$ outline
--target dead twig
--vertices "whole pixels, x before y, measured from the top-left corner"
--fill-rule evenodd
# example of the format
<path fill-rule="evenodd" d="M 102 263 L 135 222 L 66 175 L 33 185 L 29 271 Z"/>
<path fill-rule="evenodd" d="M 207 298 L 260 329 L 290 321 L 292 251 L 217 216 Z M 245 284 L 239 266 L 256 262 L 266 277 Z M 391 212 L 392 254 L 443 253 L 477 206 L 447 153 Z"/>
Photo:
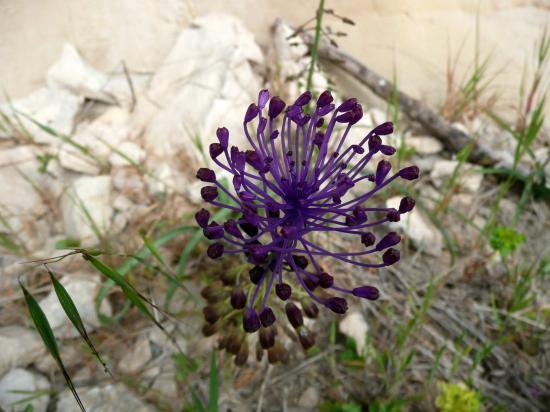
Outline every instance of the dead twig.
<path fill-rule="evenodd" d="M 441 141 L 447 150 L 458 152 L 467 146 L 473 140 L 470 135 L 459 129 L 443 118 L 425 104 L 399 90 L 395 91 L 394 86 L 391 82 L 378 74 L 352 56 L 325 42 L 320 42 L 318 49 L 319 57 L 334 64 L 352 76 L 384 100 L 395 98 L 394 93 L 397 93 L 397 99 L 400 108 L 411 120 L 416 121 L 422 125 L 426 131 Z M 477 144 L 471 150 L 469 161 L 485 166 L 496 166 L 508 168 L 512 167 L 510 161 L 502 156 L 497 152 L 491 152 Z M 303 32 L 300 35 L 307 44 L 312 44 L 313 38 L 310 34 Z M 529 175 L 530 171 L 518 166 L 517 172 L 525 178 Z"/>

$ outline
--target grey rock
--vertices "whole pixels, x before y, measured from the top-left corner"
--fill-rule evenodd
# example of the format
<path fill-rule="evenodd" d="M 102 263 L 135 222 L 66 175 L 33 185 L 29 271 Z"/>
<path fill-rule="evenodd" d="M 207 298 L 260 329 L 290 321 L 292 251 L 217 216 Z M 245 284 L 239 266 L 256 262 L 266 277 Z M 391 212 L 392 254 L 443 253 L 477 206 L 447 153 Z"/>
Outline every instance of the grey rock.
<path fill-rule="evenodd" d="M 0 361 L 0 375 L 13 367 L 20 366 L 24 366 L 29 364 L 44 356 L 46 349 L 36 330 L 14 325 L 10 326 L 0 327 Z"/>
<path fill-rule="evenodd" d="M 116 384 L 99 387 L 95 387 L 91 389 L 79 391 L 80 397 L 87 411 L 100 412 L 155 412 L 156 408 L 144 402 L 131 392 L 129 388 L 122 384 Z M 81 412 L 71 392 L 67 390 L 59 394 L 59 400 L 57 406 L 58 412 Z"/>
<path fill-rule="evenodd" d="M 31 404 L 34 412 L 46 412 L 50 397 L 49 393 L 50 389 L 50 382 L 42 375 L 18 368 L 10 371 L 0 379 L 0 407 L 7 411 L 16 412 L 23 412 Z M 26 399 L 29 401 L 20 402 Z M 24 391 L 28 393 L 19 392 Z"/>

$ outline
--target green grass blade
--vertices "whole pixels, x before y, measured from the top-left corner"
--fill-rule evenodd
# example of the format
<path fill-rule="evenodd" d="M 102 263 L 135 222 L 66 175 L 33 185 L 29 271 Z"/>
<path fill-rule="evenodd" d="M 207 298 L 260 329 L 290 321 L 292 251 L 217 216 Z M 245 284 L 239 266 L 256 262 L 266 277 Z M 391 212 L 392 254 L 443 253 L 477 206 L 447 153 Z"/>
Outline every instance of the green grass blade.
<path fill-rule="evenodd" d="M 209 412 L 218 412 L 218 395 L 219 385 L 218 378 L 219 380 L 218 374 L 218 370 L 216 360 L 216 355 L 215 351 L 212 351 L 211 358 L 210 374 L 209 391 Z"/>
<path fill-rule="evenodd" d="M 98 292 L 95 303 L 98 318 L 103 322 L 108 323 L 115 323 L 121 320 L 125 315 L 131 306 L 131 302 L 127 301 L 124 305 L 123 308 L 112 316 L 107 316 L 101 313 L 100 309 L 102 302 L 106 297 L 110 290 L 115 284 L 115 282 L 109 279 L 102 286 Z M 196 230 L 195 226 L 183 225 L 164 233 L 152 242 L 157 248 L 177 237 L 183 234 L 191 232 Z M 124 262 L 120 267 L 119 265 L 117 272 L 123 277 L 141 262 L 138 259 L 131 257 Z M 146 258 L 151 252 L 147 247 L 143 247 L 136 253 L 136 257 L 142 259 Z"/>
<path fill-rule="evenodd" d="M 86 412 L 86 411 L 82 403 L 69 375 L 62 361 L 54 334 L 52 329 L 44 313 L 38 303 L 23 285 L 20 281 L 20 286 L 23 292 L 26 303 L 32 320 L 46 347 L 58 365 L 66 381 L 67 385 L 71 391 L 77 403 L 82 411 Z"/>
<path fill-rule="evenodd" d="M 151 240 L 146 234 L 146 233 L 142 232 L 140 234 L 144 243 L 146 248 L 150 251 L 153 256 L 161 265 L 166 266 L 166 264 L 158 249 Z"/>
<path fill-rule="evenodd" d="M 190 390 L 194 405 L 197 412 L 206 412 L 206 410 L 203 405 L 202 402 L 194 389 L 191 386 Z"/>
<path fill-rule="evenodd" d="M 66 315 L 89 347 L 92 353 L 104 368 L 105 372 L 112 376 L 112 374 L 94 346 L 86 330 L 77 308 L 69 294 L 62 284 L 57 279 L 47 266 L 45 265 L 48 272 L 56 294 L 59 301 Z"/>

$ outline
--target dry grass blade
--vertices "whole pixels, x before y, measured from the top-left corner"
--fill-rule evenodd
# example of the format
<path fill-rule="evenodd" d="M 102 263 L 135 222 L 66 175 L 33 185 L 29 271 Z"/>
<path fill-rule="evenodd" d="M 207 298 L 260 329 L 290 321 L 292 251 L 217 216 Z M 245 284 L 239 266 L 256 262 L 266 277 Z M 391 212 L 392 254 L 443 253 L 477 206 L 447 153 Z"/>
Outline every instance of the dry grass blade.
<path fill-rule="evenodd" d="M 44 265 L 48 272 L 58 299 L 66 315 L 77 330 L 88 346 L 93 354 L 101 364 L 106 372 L 113 378 L 112 374 L 94 346 L 86 330 L 80 315 L 74 302 L 65 288 L 57 279 L 55 276 L 46 265 Z"/>
<path fill-rule="evenodd" d="M 86 411 L 79 397 L 75 387 L 65 367 L 61 358 L 53 331 L 43 311 L 37 302 L 20 281 L 19 283 L 24 295 L 24 297 L 32 320 L 46 347 L 56 362 L 64 377 L 68 386 L 73 394 L 77 403 L 82 411 Z"/>

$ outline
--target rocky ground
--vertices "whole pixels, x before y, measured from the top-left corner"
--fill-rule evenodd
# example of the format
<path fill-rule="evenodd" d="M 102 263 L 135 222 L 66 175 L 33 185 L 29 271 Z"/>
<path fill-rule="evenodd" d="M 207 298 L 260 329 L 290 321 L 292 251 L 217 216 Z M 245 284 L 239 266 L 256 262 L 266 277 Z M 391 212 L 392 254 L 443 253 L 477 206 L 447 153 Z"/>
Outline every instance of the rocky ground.
<path fill-rule="evenodd" d="M 207 161 L 203 151 L 221 124 L 231 130 L 234 144 L 245 145 L 240 131 L 243 112 L 266 84 L 276 94 L 295 97 L 303 85 L 294 80 L 308 67 L 307 47 L 296 39 L 287 40 L 292 29 L 280 21 L 274 28 L 270 47 L 260 48 L 242 21 L 227 15 L 201 16 L 182 32 L 158 70 L 153 73 L 136 73 L 122 65 L 111 74 L 95 70 L 69 43 L 46 74 L 46 85 L 25 97 L 0 105 L 0 347 L 0 406 L 6 410 L 59 411 L 79 410 L 31 323 L 17 281 L 23 281 L 38 299 L 60 343 L 61 353 L 84 404 L 91 411 L 125 411 L 190 410 L 190 387 L 202 397 L 208 393 L 208 359 L 217 337 L 202 338 L 200 305 L 177 293 L 171 311 L 179 316 L 162 321 L 188 357 L 180 358 L 173 343 L 134 309 L 113 325 L 101 320 L 123 311 L 124 299 L 114 288 L 97 304 L 105 280 L 77 255 L 51 265 L 77 305 L 89 333 L 114 374 L 113 380 L 96 364 L 62 310 L 42 266 L 21 262 L 61 255 L 63 247 L 95 247 L 105 251 L 112 266 L 120 264 L 143 245 L 140 230 L 155 235 L 192 221 L 191 216 L 202 203 L 193 172 Z M 500 342 L 498 315 L 519 286 L 507 274 L 500 255 L 480 240 L 479 231 L 490 217 L 491 205 L 499 189 L 497 178 L 446 150 L 439 140 L 398 114 L 399 126 L 391 144 L 407 143 L 406 162 L 419 165 L 423 178 L 413 187 L 420 206 L 394 226 L 407 239 L 400 265 L 381 272 L 350 273 L 345 267 L 333 266 L 352 285 L 359 278 L 380 286 L 385 296 L 379 305 L 357 302 L 343 319 L 324 314 L 309 326 L 318 333 L 318 353 L 304 353 L 290 340 L 292 364 L 271 366 L 250 357 L 247 367 L 233 368 L 231 358 L 219 353 L 221 410 L 318 410 L 326 401 L 368 403 L 375 399 L 407 398 L 426 389 L 426 373 L 437 363 L 434 380 L 471 380 L 485 398 L 488 410 L 499 403 L 513 410 L 539 409 L 548 395 L 548 294 L 543 287 L 548 278 L 549 210 L 545 201 L 528 199 L 516 228 L 528 238 L 513 260 L 520 268 L 531 262 L 544 273 L 528 284 L 528 304 L 513 315 L 519 325 Z M 487 116 L 479 113 L 454 125 L 482 138 L 484 146 L 514 155 L 514 139 Z M 167 281 L 142 266 L 128 272 L 137 287 L 159 305 L 166 302 Z M 196 297 L 209 272 L 198 245 L 187 262 L 187 286 Z M 538 160 L 550 182 L 548 126 L 532 145 L 533 155 L 521 164 L 532 169 Z M 372 98 L 357 129 L 366 131 L 388 119 L 387 105 Z M 522 194 L 513 186 L 500 204 L 498 220 L 511 225 Z M 164 258 L 175 265 L 190 236 L 182 235 L 161 250 Z M 395 335 L 411 319 L 418 319 L 405 345 L 395 346 Z M 332 87 L 332 78 L 321 69 L 313 77 L 314 90 Z M 415 410 L 431 410 L 436 393 L 435 389 L 414 405 Z M 377 368 L 384 347 L 393 348 L 396 358 Z M 402 362 L 414 348 L 415 360 L 402 371 L 391 362 Z M 418 311 L 432 286 L 438 291 L 420 315 Z M 398 190 L 380 201 L 391 207 L 399 203 Z M 348 239 L 325 239 L 347 249 Z M 345 336 L 355 339 L 355 348 L 351 351 Z M 476 357 L 493 343 L 483 359 Z"/>

